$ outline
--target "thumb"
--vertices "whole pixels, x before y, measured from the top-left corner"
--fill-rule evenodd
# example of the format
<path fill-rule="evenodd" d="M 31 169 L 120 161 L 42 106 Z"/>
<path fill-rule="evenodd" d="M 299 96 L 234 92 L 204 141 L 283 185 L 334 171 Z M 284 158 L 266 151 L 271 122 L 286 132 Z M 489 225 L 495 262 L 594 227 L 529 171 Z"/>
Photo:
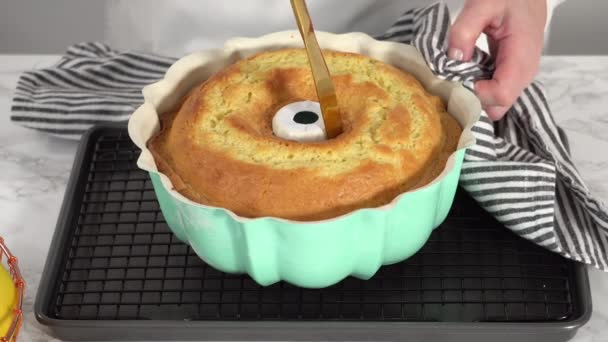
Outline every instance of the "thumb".
<path fill-rule="evenodd" d="M 480 0 L 466 1 L 464 7 L 452 26 L 449 33 L 449 46 L 448 55 L 450 59 L 461 61 L 468 61 L 472 57 L 476 42 L 480 35 L 488 26 L 499 26 L 501 9 L 495 2 Z"/>

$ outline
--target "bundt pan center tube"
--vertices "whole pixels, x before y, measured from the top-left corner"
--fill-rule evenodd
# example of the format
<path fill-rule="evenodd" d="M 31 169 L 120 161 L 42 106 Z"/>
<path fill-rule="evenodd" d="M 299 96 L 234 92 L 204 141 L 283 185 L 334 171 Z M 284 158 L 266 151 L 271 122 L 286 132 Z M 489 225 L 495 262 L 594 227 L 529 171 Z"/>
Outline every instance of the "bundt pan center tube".
<path fill-rule="evenodd" d="M 316 32 L 322 49 L 363 55 L 388 64 L 414 76 L 430 94 L 438 96 L 447 104 L 447 112 L 456 119 L 462 129 L 455 151 L 449 155 L 444 167 L 429 183 L 399 194 L 387 204 L 354 210 L 331 217 L 309 220 L 288 219 L 268 216 L 254 217 L 239 215 L 225 207 L 202 204 L 177 191 L 169 176 L 160 172 L 158 162 L 149 149 L 149 142 L 160 133 L 162 115 L 178 107 L 188 93 L 219 71 L 236 62 L 263 52 L 302 47 L 302 42 L 298 31 L 288 31 L 275 33 L 257 38 L 239 38 L 228 41 L 222 49 L 194 53 L 179 60 L 170 67 L 163 79 L 144 88 L 144 103 L 135 111 L 129 122 L 129 136 L 142 151 L 137 166 L 149 172 L 161 209 L 169 227 L 179 239 L 190 245 L 197 255 L 214 268 L 227 273 L 247 273 L 260 285 L 269 285 L 283 280 L 301 287 L 318 288 L 330 286 L 349 276 L 368 279 L 374 275 L 381 266 L 403 261 L 419 250 L 426 242 L 433 229 L 441 224 L 449 212 L 457 186 L 465 150 L 476 142 L 470 128 L 477 122 L 481 109 L 478 99 L 460 84 L 442 80 L 434 76 L 421 55 L 414 47 L 399 43 L 378 41 L 362 33 L 336 34 Z"/>

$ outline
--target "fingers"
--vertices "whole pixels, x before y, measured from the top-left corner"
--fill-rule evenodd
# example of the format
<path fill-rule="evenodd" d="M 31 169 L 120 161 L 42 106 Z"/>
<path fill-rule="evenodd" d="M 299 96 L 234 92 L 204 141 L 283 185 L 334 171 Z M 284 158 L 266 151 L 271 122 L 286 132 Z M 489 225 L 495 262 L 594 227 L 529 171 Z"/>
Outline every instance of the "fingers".
<path fill-rule="evenodd" d="M 491 80 L 482 80 L 475 83 L 475 91 L 484 109 L 493 120 L 499 120 L 517 99 L 525 88 L 530 84 L 538 72 L 543 43 L 545 6 L 542 1 L 507 1 L 467 0 L 464 8 L 454 23 L 449 35 L 449 49 L 448 54 L 451 59 L 467 61 L 471 58 L 477 41 L 481 33 L 485 33 L 489 39 L 489 47 L 490 53 L 495 59 L 496 69 Z"/>
<path fill-rule="evenodd" d="M 524 88 L 531 83 L 538 71 L 538 65 L 540 58 L 540 51 L 532 40 L 523 34 L 514 34 L 503 39 L 499 43 L 500 47 L 496 56 L 496 68 L 492 80 L 482 80 L 475 83 L 475 91 L 482 104 L 484 109 L 492 119 L 497 120 L 501 118 L 509 107 L 511 106 L 520 95 Z"/>
<path fill-rule="evenodd" d="M 449 37 L 449 46 L 448 55 L 452 60 L 467 61 L 472 57 L 476 42 L 480 35 L 486 28 L 499 25 L 500 16 L 503 11 L 500 6 L 497 6 L 495 2 L 484 0 L 468 0 L 462 11 L 455 21 L 450 30 Z"/>

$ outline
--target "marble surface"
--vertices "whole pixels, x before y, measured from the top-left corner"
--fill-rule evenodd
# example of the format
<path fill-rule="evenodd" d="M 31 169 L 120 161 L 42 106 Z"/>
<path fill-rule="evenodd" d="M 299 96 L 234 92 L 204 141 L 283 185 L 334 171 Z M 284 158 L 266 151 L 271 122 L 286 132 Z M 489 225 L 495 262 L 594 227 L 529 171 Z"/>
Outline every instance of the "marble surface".
<path fill-rule="evenodd" d="M 24 306 L 25 321 L 20 340 L 30 342 L 54 340 L 36 320 L 33 313 L 34 301 L 39 282 L 77 146 L 76 142 L 62 140 L 19 127 L 10 122 L 10 101 L 17 78 L 22 71 L 51 64 L 57 60 L 57 56 L 14 56 L 0 55 L 0 212 L 0 233 L 17 256 L 27 284 Z M 608 56 L 568 57 L 544 57 L 540 77 L 544 81 L 557 123 L 565 127 L 570 139 L 573 156 L 583 177 L 594 194 L 608 203 Z M 579 330 L 573 341 L 581 342 L 585 341 L 608 342 L 608 274 L 590 268 L 589 272 L 594 306 L 590 322 Z"/>

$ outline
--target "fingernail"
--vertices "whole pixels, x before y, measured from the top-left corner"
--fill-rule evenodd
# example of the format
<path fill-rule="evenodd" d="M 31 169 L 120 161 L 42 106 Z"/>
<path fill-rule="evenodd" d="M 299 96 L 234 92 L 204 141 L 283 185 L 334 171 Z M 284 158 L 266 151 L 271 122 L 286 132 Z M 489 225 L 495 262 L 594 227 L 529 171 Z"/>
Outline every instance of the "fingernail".
<path fill-rule="evenodd" d="M 448 57 L 453 60 L 458 61 L 462 61 L 463 59 L 463 51 L 459 49 L 455 48 L 450 48 L 448 51 Z"/>
<path fill-rule="evenodd" d="M 485 109 L 485 110 L 489 117 L 492 121 L 498 121 L 504 117 L 508 110 L 508 108 L 504 107 L 490 107 Z"/>
<path fill-rule="evenodd" d="M 492 95 L 487 94 L 483 94 L 477 93 L 477 95 L 481 103 L 485 106 L 496 106 L 497 104 L 497 102 Z"/>

